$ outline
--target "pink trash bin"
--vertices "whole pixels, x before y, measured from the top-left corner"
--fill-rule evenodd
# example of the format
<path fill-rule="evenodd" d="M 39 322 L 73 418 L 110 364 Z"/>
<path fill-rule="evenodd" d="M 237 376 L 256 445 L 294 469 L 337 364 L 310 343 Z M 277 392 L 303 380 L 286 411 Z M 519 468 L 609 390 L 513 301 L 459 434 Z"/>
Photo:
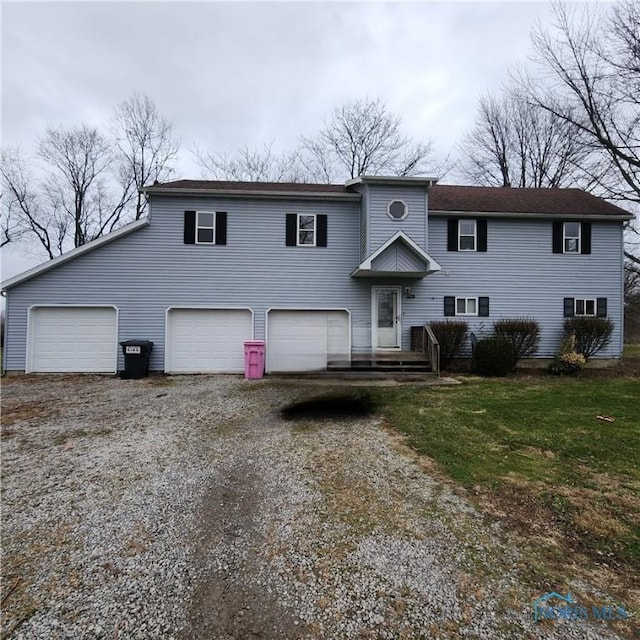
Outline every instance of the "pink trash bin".
<path fill-rule="evenodd" d="M 260 340 L 254 340 L 244 342 L 245 366 L 245 379 L 259 379 L 263 378 L 265 366 L 265 342 Z"/>

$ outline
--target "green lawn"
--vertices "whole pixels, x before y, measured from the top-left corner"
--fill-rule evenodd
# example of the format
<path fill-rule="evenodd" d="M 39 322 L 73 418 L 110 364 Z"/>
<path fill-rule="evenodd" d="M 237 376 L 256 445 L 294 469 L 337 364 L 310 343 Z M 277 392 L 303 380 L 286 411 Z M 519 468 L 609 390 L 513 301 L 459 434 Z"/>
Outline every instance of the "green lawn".
<path fill-rule="evenodd" d="M 559 378 L 536 377 L 496 380 L 469 378 L 462 385 L 449 387 L 402 387 L 381 391 L 378 397 L 382 412 L 392 426 L 407 434 L 411 446 L 436 461 L 445 472 L 466 487 L 478 489 L 504 505 L 513 504 L 513 517 L 526 527 L 528 518 L 545 512 L 557 527 L 586 549 L 640 567 L 640 378 Z M 611 416 L 615 422 L 602 421 L 595 416 Z"/>
<path fill-rule="evenodd" d="M 640 344 L 625 344 L 623 351 L 623 357 L 628 358 L 640 358 Z"/>

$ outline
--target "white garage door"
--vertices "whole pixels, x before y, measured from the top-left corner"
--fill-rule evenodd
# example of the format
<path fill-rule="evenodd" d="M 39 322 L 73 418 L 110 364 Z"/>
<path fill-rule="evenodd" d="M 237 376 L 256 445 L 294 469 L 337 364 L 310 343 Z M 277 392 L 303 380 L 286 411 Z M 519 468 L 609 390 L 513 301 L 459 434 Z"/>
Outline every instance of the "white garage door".
<path fill-rule="evenodd" d="M 31 310 L 30 339 L 30 365 L 26 371 L 39 372 L 72 372 L 115 373 L 117 365 L 117 315 L 114 307 L 38 307 Z"/>
<path fill-rule="evenodd" d="M 350 350 L 349 329 L 349 317 L 347 311 L 307 311 L 275 310 L 268 313 L 267 352 L 267 371 L 274 372 L 316 371 L 326 369 L 329 359 L 349 359 Z"/>
<path fill-rule="evenodd" d="M 244 342 L 252 339 L 253 332 L 251 311 L 247 309 L 215 309 L 171 309 L 168 314 L 168 332 L 165 370 L 170 373 L 240 373 L 244 371 Z"/>

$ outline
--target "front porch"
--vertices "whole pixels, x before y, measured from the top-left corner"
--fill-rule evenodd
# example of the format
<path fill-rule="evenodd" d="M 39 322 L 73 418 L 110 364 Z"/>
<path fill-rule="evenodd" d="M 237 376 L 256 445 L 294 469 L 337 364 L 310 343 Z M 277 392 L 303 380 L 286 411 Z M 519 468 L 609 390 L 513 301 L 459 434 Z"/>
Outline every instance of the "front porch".
<path fill-rule="evenodd" d="M 352 353 L 351 360 L 339 359 L 330 359 L 327 364 L 327 372 L 366 372 L 437 374 L 437 370 L 427 353 L 418 351 L 401 351 L 383 351 L 363 353 Z"/>

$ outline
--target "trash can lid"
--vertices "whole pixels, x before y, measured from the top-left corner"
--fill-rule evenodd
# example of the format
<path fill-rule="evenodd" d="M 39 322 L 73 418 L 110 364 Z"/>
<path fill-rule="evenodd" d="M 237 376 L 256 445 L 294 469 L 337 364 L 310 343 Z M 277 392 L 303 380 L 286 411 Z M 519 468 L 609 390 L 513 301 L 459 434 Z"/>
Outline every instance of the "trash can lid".
<path fill-rule="evenodd" d="M 122 347 L 131 346 L 138 346 L 150 348 L 153 346 L 154 342 L 147 340 L 140 340 L 132 339 L 130 340 L 123 341 L 119 343 Z"/>
<path fill-rule="evenodd" d="M 244 344 L 246 346 L 261 346 L 265 345 L 265 341 L 263 340 L 252 340 L 248 341 L 245 341 Z"/>

